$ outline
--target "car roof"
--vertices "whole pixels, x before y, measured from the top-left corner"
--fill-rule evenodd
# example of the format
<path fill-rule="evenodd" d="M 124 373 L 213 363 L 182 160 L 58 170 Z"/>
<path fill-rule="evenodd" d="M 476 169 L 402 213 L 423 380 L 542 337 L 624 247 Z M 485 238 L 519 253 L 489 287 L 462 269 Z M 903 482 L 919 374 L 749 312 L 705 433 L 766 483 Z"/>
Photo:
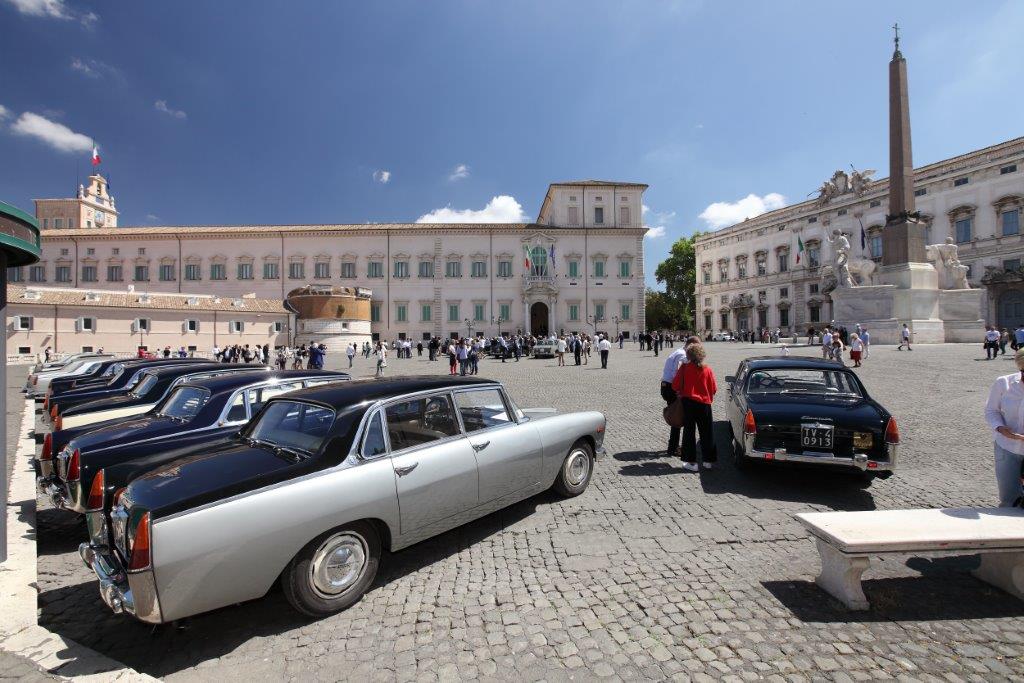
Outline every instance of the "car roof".
<path fill-rule="evenodd" d="M 744 361 L 750 369 L 782 369 L 786 368 L 795 369 L 813 369 L 848 370 L 845 366 L 838 361 L 820 358 L 765 356 L 747 358 Z"/>
<path fill-rule="evenodd" d="M 207 363 L 187 363 L 180 365 L 176 365 L 148 367 L 142 369 L 144 372 L 155 375 L 160 379 L 173 376 L 177 376 L 194 372 L 208 372 L 212 370 L 220 368 L 229 369 L 244 369 L 249 370 L 262 368 L 267 366 L 252 364 L 244 364 L 230 365 L 211 361 Z"/>
<path fill-rule="evenodd" d="M 501 386 L 498 381 L 473 377 L 441 377 L 399 376 L 382 379 L 370 378 L 329 384 L 298 390 L 289 394 L 288 398 L 302 398 L 334 406 L 352 405 L 368 401 L 374 401 L 417 392 L 451 388 L 455 389 L 479 386 Z"/>
<path fill-rule="evenodd" d="M 269 371 L 255 375 L 248 372 L 236 373 L 232 372 L 217 376 L 189 381 L 180 386 L 189 386 L 205 388 L 212 393 L 217 393 L 223 391 L 229 391 L 252 384 L 272 381 L 276 379 L 284 381 L 316 377 L 330 377 L 338 379 L 343 379 L 349 377 L 348 373 L 317 370 L 279 370 L 275 371 Z"/>

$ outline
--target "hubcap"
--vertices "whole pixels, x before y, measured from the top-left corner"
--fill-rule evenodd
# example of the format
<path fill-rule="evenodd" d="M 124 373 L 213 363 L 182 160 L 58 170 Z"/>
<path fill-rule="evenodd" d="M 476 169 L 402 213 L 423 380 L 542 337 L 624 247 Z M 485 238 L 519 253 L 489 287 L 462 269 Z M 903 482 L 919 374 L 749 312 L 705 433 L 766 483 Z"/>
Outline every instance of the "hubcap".
<path fill-rule="evenodd" d="M 359 534 L 349 531 L 331 536 L 320 547 L 314 555 L 310 570 L 311 585 L 315 591 L 325 598 L 336 598 L 350 588 L 362 577 L 366 566 L 368 552 L 365 540 Z"/>
<path fill-rule="evenodd" d="M 567 458 L 564 468 L 566 481 L 573 486 L 578 486 L 585 481 L 588 475 L 590 467 L 590 460 L 589 456 L 585 451 L 577 449 L 572 451 Z"/>

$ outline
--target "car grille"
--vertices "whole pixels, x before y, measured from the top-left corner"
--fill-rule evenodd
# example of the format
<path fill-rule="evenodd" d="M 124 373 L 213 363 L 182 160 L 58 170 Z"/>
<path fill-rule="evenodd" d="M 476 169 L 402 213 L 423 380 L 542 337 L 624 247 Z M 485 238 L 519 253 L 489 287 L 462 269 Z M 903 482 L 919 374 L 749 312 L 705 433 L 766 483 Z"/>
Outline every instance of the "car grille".
<path fill-rule="evenodd" d="M 801 443 L 801 425 L 758 425 L 754 446 L 755 450 L 772 451 L 780 448 L 795 454 L 803 453 L 804 449 Z M 853 443 L 854 430 L 843 428 L 836 428 L 834 434 L 834 447 L 831 452 L 838 457 L 852 457 L 854 452 Z M 885 448 L 879 448 L 880 440 L 877 434 L 873 436 L 873 445 L 867 454 L 873 458 L 882 460 L 887 459 Z"/>
<path fill-rule="evenodd" d="M 66 480 L 68 465 L 70 459 L 72 455 L 72 450 L 69 446 L 65 446 L 56 457 L 55 462 L 55 469 L 58 477 L 62 480 Z"/>
<path fill-rule="evenodd" d="M 127 562 L 128 556 L 128 548 L 127 531 L 129 515 L 128 511 L 123 504 L 119 504 L 112 508 L 110 513 L 112 536 L 115 547 L 121 555 L 122 559 Z"/>

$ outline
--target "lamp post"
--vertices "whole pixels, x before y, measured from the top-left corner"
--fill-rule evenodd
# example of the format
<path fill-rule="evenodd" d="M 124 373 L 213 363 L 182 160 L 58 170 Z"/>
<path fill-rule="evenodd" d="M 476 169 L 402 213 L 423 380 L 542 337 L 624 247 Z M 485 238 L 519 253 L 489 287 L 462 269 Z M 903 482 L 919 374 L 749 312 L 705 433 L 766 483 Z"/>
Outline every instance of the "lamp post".
<path fill-rule="evenodd" d="M 615 338 L 618 339 L 619 334 L 619 330 L 620 320 L 618 316 L 613 316 L 612 320 L 613 320 L 615 324 L 616 336 Z"/>
<path fill-rule="evenodd" d="M 494 318 L 492 315 L 491 319 L 491 323 L 493 326 L 496 322 L 498 328 L 499 336 L 500 337 L 502 336 L 501 325 L 505 321 L 502 317 Z"/>
<path fill-rule="evenodd" d="M 603 318 L 597 318 L 596 316 L 588 314 L 587 317 L 587 321 L 594 329 L 594 335 L 596 338 L 597 332 L 597 324 L 600 322 L 604 322 Z"/>
<path fill-rule="evenodd" d="M 472 338 L 472 330 L 474 327 L 473 322 L 467 317 L 464 321 L 466 325 L 467 329 L 467 338 Z"/>
<path fill-rule="evenodd" d="M 40 258 L 40 240 L 38 223 L 36 219 L 13 206 L 0 201 L 0 319 L 7 321 L 7 268 L 27 266 L 38 262 Z M 4 505 L 0 509 L 0 563 L 7 561 L 7 527 L 8 491 L 7 468 L 5 463 L 0 469 L 0 497 Z M 0 372 L 0 414 L 7 415 L 8 409 L 6 402 L 7 374 L 7 334 L 0 335 L 0 354 L 5 360 Z M 0 420 L 0 442 L 6 451 L 7 427 L 6 420 Z"/>

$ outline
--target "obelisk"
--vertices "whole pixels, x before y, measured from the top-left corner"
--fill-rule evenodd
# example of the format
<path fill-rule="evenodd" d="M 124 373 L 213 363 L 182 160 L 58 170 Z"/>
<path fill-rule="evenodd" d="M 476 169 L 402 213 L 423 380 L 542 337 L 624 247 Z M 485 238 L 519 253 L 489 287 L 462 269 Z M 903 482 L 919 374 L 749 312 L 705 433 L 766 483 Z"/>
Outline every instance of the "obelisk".
<path fill-rule="evenodd" d="M 897 266 L 908 263 L 926 263 L 924 227 L 915 208 L 914 184 L 906 61 L 899 49 L 898 24 L 895 28 L 895 49 L 889 65 L 889 135 L 890 141 L 889 208 L 883 233 L 882 266 Z"/>

